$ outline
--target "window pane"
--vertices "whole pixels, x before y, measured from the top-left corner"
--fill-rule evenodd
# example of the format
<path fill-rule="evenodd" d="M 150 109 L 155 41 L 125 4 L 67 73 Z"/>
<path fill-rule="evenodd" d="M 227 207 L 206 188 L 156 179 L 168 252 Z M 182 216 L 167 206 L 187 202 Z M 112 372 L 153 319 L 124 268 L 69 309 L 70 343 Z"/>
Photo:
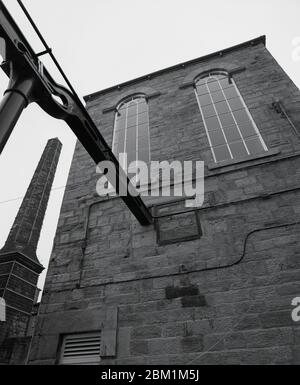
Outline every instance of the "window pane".
<path fill-rule="evenodd" d="M 123 130 L 125 129 L 126 125 L 126 119 L 117 119 L 115 125 L 115 129 L 116 131 Z"/>
<path fill-rule="evenodd" d="M 206 80 L 207 85 L 209 83 L 211 83 L 217 81 L 218 77 L 218 75 L 212 75 L 210 74 L 205 78 Z"/>
<path fill-rule="evenodd" d="M 135 128 L 130 128 L 127 130 L 126 147 L 127 158 L 128 160 L 128 164 L 129 166 L 132 161 L 136 160 L 136 128 L 134 127 Z"/>
<path fill-rule="evenodd" d="M 261 142 L 260 138 L 257 136 L 255 137 L 249 138 L 245 140 L 247 146 L 250 153 L 251 154 L 257 154 L 261 153 L 265 151 Z"/>
<path fill-rule="evenodd" d="M 209 131 L 219 129 L 220 127 L 219 121 L 218 121 L 217 117 L 209 117 L 211 118 L 206 118 L 205 120 L 207 128 Z"/>
<path fill-rule="evenodd" d="M 134 127 L 136 126 L 137 122 L 137 116 L 135 115 L 131 116 L 128 116 L 127 119 L 127 128 Z"/>
<path fill-rule="evenodd" d="M 148 136 L 146 136 L 144 137 L 142 139 L 142 136 L 139 140 L 138 147 L 140 153 L 141 149 L 147 149 L 148 152 L 149 150 L 149 145 Z M 143 160 L 140 158 L 138 158 L 138 160 Z"/>
<path fill-rule="evenodd" d="M 212 98 L 215 103 L 222 101 L 226 100 L 225 99 L 222 91 L 217 91 L 219 92 L 216 92 L 212 94 Z"/>
<path fill-rule="evenodd" d="M 226 101 L 224 101 L 222 102 L 216 103 L 215 106 L 217 110 L 218 114 L 221 114 L 230 112 L 228 105 Z"/>
<path fill-rule="evenodd" d="M 210 80 L 212 81 L 208 82 L 208 87 L 211 93 L 218 91 L 220 91 L 220 86 L 218 82 L 219 81 L 214 80 Z"/>
<path fill-rule="evenodd" d="M 250 113 L 244 103 L 242 98 L 237 89 L 233 79 L 231 81 L 227 75 L 221 74 L 214 74 L 212 71 L 206 78 L 200 79 L 197 83 L 197 95 L 205 125 L 208 132 L 209 138 L 216 161 L 245 157 L 249 152 L 256 153 L 263 151 L 264 147 L 263 141 L 257 134 L 256 128 L 251 119 Z M 244 141 L 249 142 L 249 151 Z M 205 81 L 209 91 L 208 95 L 205 86 Z"/>
<path fill-rule="evenodd" d="M 137 113 L 137 105 L 135 101 L 134 101 L 130 102 L 130 103 L 128 107 L 128 117 L 131 116 L 135 116 Z"/>
<path fill-rule="evenodd" d="M 123 114 L 125 117 L 127 108 L 127 103 L 124 103 L 126 104 L 121 105 L 119 109 L 118 110 L 118 116 L 121 114 Z"/>
<path fill-rule="evenodd" d="M 143 149 L 143 158 L 150 160 L 149 145 L 149 135 L 148 112 L 148 106 L 145 98 L 141 97 L 139 98 L 135 98 L 123 104 L 116 114 L 116 119 L 114 131 L 113 147 L 113 151 L 116 157 L 119 159 L 119 153 L 127 152 L 128 164 L 137 160 L 137 145 Z"/>
<path fill-rule="evenodd" d="M 212 146 L 217 146 L 226 144 L 224 136 L 222 132 L 222 130 L 218 130 L 214 131 L 210 131 L 210 133 L 209 134 Z"/>
<path fill-rule="evenodd" d="M 204 85 L 206 85 L 206 77 L 204 78 L 198 79 L 196 83 L 197 87 L 199 84 L 199 86 Z"/>
<path fill-rule="evenodd" d="M 211 102 L 211 98 L 209 94 L 205 94 L 207 95 L 200 95 L 199 97 L 199 101 L 202 106 L 206 105 L 211 104 L 212 100 Z"/>
<path fill-rule="evenodd" d="M 150 160 L 149 153 L 149 148 L 147 147 L 143 147 L 145 148 L 140 148 L 139 151 L 138 157 L 139 156 L 138 160 L 146 163 L 149 164 Z"/>
<path fill-rule="evenodd" d="M 239 123 L 239 127 L 243 137 L 246 138 L 248 137 L 257 135 L 257 134 L 253 125 L 251 121 L 247 121 L 249 122 L 244 122 L 240 124 Z"/>
<path fill-rule="evenodd" d="M 240 98 L 238 97 L 239 98 L 229 99 L 228 101 L 230 106 L 232 110 L 233 111 L 245 108 Z"/>
<path fill-rule="evenodd" d="M 142 124 L 147 123 L 148 119 L 148 112 L 146 111 L 147 112 L 143 112 L 139 113 L 138 118 L 138 124 Z"/>
<path fill-rule="evenodd" d="M 206 85 L 206 84 L 202 85 L 197 85 L 197 91 L 198 95 L 208 94 L 206 93 L 208 93 L 208 89 Z"/>
<path fill-rule="evenodd" d="M 124 144 L 125 134 L 125 130 L 115 131 L 114 142 L 114 146 L 113 151 L 114 153 L 117 157 L 118 159 L 118 154 L 124 152 Z"/>
<path fill-rule="evenodd" d="M 225 93 L 227 99 L 235 98 L 239 96 L 234 86 L 232 85 L 231 87 L 224 89 L 224 93 Z"/>
<path fill-rule="evenodd" d="M 126 105 L 124 108 L 124 106 L 118 110 L 116 116 L 117 114 L 117 118 L 118 120 L 120 119 L 124 119 L 125 121 L 126 117 L 126 109 L 127 111 Z"/>
<path fill-rule="evenodd" d="M 230 83 L 228 78 L 227 76 L 219 80 L 221 85 L 222 90 L 223 89 L 227 88 L 232 87 L 232 83 Z"/>
<path fill-rule="evenodd" d="M 138 103 L 138 113 L 140 114 L 149 112 L 148 111 L 148 109 L 146 101 L 144 99 Z"/>
<path fill-rule="evenodd" d="M 224 128 L 224 132 L 227 140 L 229 143 L 232 142 L 236 141 L 241 140 L 241 137 L 239 133 L 236 125 L 231 126 L 226 128 Z"/>
<path fill-rule="evenodd" d="M 238 141 L 240 142 L 230 143 L 230 147 L 232 154 L 234 158 L 241 158 L 247 156 L 248 154 L 245 147 L 244 143 L 242 141 Z"/>
<path fill-rule="evenodd" d="M 205 118 L 208 117 L 216 115 L 215 109 L 214 108 L 212 104 L 202 107 L 202 111 Z"/>
<path fill-rule="evenodd" d="M 235 124 L 234 120 L 231 113 L 226 113 L 228 114 L 224 114 L 219 116 L 221 123 L 223 127 L 227 127 Z"/>
<path fill-rule="evenodd" d="M 148 124 L 144 124 L 139 126 L 138 134 L 139 146 L 144 147 L 145 147 L 145 142 L 148 142 L 149 138 L 148 128 Z"/>
<path fill-rule="evenodd" d="M 227 146 L 225 145 L 223 146 L 215 147 L 213 148 L 217 163 L 219 161 L 221 161 L 231 159 L 231 157 Z"/>
<path fill-rule="evenodd" d="M 246 111 L 245 109 L 241 109 L 243 110 L 234 111 L 234 116 L 238 124 L 246 121 L 249 121 L 249 116 Z"/>

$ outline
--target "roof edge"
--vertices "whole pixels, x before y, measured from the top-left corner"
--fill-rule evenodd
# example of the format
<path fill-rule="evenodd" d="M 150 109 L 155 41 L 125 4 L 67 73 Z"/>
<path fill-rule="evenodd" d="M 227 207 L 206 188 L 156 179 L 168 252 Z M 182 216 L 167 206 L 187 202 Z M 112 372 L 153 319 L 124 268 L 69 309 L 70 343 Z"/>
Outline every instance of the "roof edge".
<path fill-rule="evenodd" d="M 98 96 L 116 89 L 121 89 L 121 88 L 135 83 L 141 81 L 146 80 L 154 76 L 156 76 L 166 72 L 175 70 L 181 67 L 183 67 L 199 62 L 203 61 L 215 56 L 220 55 L 220 53 L 226 53 L 240 49 L 249 46 L 257 45 L 261 43 L 265 46 L 266 44 L 266 34 L 258 37 L 236 45 L 214 52 L 191 60 L 179 63 L 173 66 L 168 67 L 130 80 L 107 88 L 87 95 L 83 97 L 86 103 L 94 99 Z"/>

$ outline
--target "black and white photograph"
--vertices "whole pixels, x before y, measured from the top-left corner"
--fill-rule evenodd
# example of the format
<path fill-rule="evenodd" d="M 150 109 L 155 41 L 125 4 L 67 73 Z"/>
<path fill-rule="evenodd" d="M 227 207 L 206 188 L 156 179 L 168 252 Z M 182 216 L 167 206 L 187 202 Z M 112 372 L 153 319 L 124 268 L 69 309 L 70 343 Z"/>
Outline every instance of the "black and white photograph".
<path fill-rule="evenodd" d="M 298 366 L 300 362 L 300 0 L 64 0 L 0 0 L 0 369 L 0 382 L 5 373 L 27 373 L 22 382 L 41 375 L 30 369 L 50 366 L 52 375 L 64 369 L 66 377 L 89 372 L 94 378 L 82 377 L 80 383 L 184 382 L 203 383 L 203 369 L 207 366 Z"/>

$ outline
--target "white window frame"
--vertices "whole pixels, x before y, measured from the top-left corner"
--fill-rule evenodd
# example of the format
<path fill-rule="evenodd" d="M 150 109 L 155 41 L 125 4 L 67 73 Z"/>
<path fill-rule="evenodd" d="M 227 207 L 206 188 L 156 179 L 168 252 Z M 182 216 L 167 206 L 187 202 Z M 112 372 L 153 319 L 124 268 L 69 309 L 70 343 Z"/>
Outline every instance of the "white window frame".
<path fill-rule="evenodd" d="M 215 146 L 212 145 L 209 132 L 203 112 L 202 108 L 197 91 L 197 82 L 202 79 L 206 79 L 205 84 L 214 109 L 222 132 L 224 137 L 225 143 L 228 149 L 231 159 L 232 160 L 236 159 L 233 155 L 226 137 L 222 123 L 221 123 L 219 115 L 216 109 L 215 103 L 212 98 L 212 93 L 208 86 L 208 79 L 221 75 L 224 76 L 230 76 L 225 72 L 213 71 L 201 76 L 196 79 L 194 85 L 194 90 L 196 98 L 203 122 L 205 127 L 206 133 L 209 143 L 209 144 L 213 157 L 215 163 L 221 162 L 216 159 L 214 148 Z M 231 82 L 235 88 L 236 91 L 254 129 L 257 135 L 261 142 L 264 151 L 268 151 L 267 147 L 253 118 L 233 78 L 231 78 Z M 220 83 L 220 79 L 215 78 L 219 85 L 220 89 L 234 121 L 241 138 L 242 143 L 243 143 L 245 148 L 248 155 L 251 155 L 245 139 L 242 134 L 239 126 L 234 115 L 231 107 L 228 101 L 229 100 L 224 92 L 224 90 Z"/>
<path fill-rule="evenodd" d="M 126 153 L 127 141 L 127 133 L 128 129 L 127 125 L 128 111 L 130 103 L 131 102 L 138 99 L 144 99 L 146 103 L 147 107 L 147 117 L 148 141 L 148 158 L 150 163 L 151 159 L 151 155 L 150 134 L 149 111 L 149 107 L 147 99 L 145 95 L 141 94 L 136 94 L 122 101 L 118 106 L 116 110 L 114 121 L 114 129 L 112 145 L 112 151 L 119 161 L 119 155 L 115 151 L 115 144 L 116 136 L 115 134 L 118 112 L 125 104 L 127 104 L 126 109 L 126 116 L 125 131 L 124 140 L 123 153 Z M 139 131 L 138 118 L 138 113 L 139 103 L 137 103 L 136 128 L 136 148 L 135 161 L 139 160 L 138 157 L 139 153 L 138 142 L 138 135 Z M 121 165 L 125 170 L 125 163 L 121 159 Z M 136 170 L 132 168 L 124 171 L 135 172 Z"/>

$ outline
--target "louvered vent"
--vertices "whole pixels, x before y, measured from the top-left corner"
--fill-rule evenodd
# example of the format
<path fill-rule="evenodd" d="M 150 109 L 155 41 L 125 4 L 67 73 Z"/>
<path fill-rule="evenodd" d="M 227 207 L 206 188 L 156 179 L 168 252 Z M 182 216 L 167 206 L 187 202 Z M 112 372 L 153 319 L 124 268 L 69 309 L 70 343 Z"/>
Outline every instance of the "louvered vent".
<path fill-rule="evenodd" d="M 95 364 L 100 362 L 100 355 L 101 335 L 100 331 L 95 333 L 90 333 L 78 334 L 66 335 L 63 341 L 61 357 L 60 363 L 69 365 L 72 364 L 76 365 L 85 364 Z"/>

